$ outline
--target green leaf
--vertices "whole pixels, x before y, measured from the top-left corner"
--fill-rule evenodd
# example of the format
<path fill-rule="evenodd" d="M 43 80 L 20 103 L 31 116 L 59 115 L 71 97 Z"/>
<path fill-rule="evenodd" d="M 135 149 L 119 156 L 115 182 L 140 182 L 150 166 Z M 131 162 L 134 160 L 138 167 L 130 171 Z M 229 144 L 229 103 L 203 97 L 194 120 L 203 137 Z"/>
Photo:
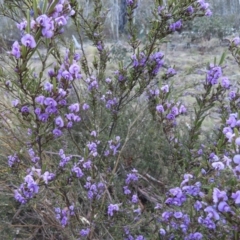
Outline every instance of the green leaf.
<path fill-rule="evenodd" d="M 34 18 L 37 18 L 38 16 L 37 3 L 37 1 L 35 0 L 33 0 L 33 8 L 34 14 Z"/>
<path fill-rule="evenodd" d="M 216 65 L 216 61 L 217 61 L 215 56 L 214 59 L 214 65 Z"/>
<path fill-rule="evenodd" d="M 31 23 L 30 16 L 30 11 L 28 8 L 27 13 L 27 23 L 26 32 L 29 33 L 30 33 L 30 21 Z"/>
<path fill-rule="evenodd" d="M 239 133 L 237 129 L 238 128 L 234 128 L 234 133 L 237 139 L 238 136 L 239 138 Z"/>
<path fill-rule="evenodd" d="M 45 0 L 43 5 L 42 12 L 42 13 L 46 13 L 48 2 L 48 0 Z M 55 6 L 54 5 L 54 7 L 55 7 Z"/>
<path fill-rule="evenodd" d="M 53 84 L 53 91 L 55 92 L 56 91 L 56 87 L 57 83 L 56 82 L 56 78 L 54 77 L 52 82 Z"/>
<path fill-rule="evenodd" d="M 221 65 L 224 61 L 226 57 L 226 52 L 224 52 L 221 57 L 220 62 L 219 60 L 219 65 Z"/>

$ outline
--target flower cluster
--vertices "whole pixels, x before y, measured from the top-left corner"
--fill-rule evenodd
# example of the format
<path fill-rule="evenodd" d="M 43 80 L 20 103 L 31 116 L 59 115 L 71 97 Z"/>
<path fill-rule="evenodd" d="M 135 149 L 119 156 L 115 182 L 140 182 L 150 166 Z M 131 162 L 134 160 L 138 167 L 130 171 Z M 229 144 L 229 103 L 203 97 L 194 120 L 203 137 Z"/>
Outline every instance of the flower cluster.
<path fill-rule="evenodd" d="M 164 54 L 161 52 L 158 52 L 154 53 L 149 57 L 148 66 L 147 66 L 149 70 L 149 73 L 152 75 L 156 76 L 158 73 L 160 69 L 163 65 L 164 61 L 163 60 Z"/>
<path fill-rule="evenodd" d="M 70 156 L 66 156 L 64 153 L 63 149 L 60 149 L 59 151 L 59 155 L 61 158 L 61 162 L 60 160 L 59 166 L 62 168 L 66 167 L 64 166 L 73 158 Z"/>
<path fill-rule="evenodd" d="M 106 150 L 104 154 L 105 154 L 105 156 L 113 155 L 114 157 L 117 154 L 118 150 L 118 149 L 120 146 L 120 137 L 118 136 L 116 136 L 115 140 L 112 140 L 108 141 L 108 149 Z"/>
<path fill-rule="evenodd" d="M 31 19 L 30 25 L 30 29 L 32 33 L 25 33 L 28 23 L 26 19 L 21 22 L 17 24 L 17 28 L 25 35 L 21 39 L 22 45 L 30 49 L 35 48 L 37 44 L 36 40 L 32 34 L 33 34 L 37 33 L 40 28 L 43 37 L 48 38 L 53 38 L 54 36 L 63 32 L 63 28 L 62 27 L 66 25 L 69 17 L 75 14 L 75 11 L 71 7 L 69 1 L 65 0 L 60 0 L 55 6 L 53 11 L 49 14 L 43 14 Z M 17 60 L 22 56 L 22 52 L 21 47 L 17 41 L 15 41 L 12 47 L 11 53 Z M 50 2 L 49 8 L 51 8 L 51 4 L 55 4 Z"/>
<path fill-rule="evenodd" d="M 93 182 L 91 177 L 87 177 L 87 180 L 84 186 L 84 188 L 88 190 L 88 194 L 87 192 L 88 199 L 92 200 L 96 198 L 96 199 L 100 199 L 106 187 L 104 183 L 100 182 L 96 183 Z"/>
<path fill-rule="evenodd" d="M 175 22 L 171 24 L 170 23 L 169 30 L 170 32 L 174 32 L 180 30 L 181 30 L 182 26 L 182 20 L 179 20 Z"/>
<path fill-rule="evenodd" d="M 39 187 L 37 183 L 34 179 L 32 174 L 30 172 L 24 179 L 24 183 L 20 185 L 20 186 L 17 190 L 13 191 L 15 192 L 14 197 L 16 200 L 22 204 L 25 204 L 27 201 L 35 196 L 35 194 L 37 194 L 39 190 Z"/>
<path fill-rule="evenodd" d="M 212 13 L 209 7 L 210 7 L 209 3 L 206 3 L 205 0 L 197 0 L 197 4 L 200 9 L 201 10 L 205 12 L 205 16 L 211 16 L 212 14 Z"/>
<path fill-rule="evenodd" d="M 45 184 L 47 184 L 55 178 L 55 174 L 48 171 L 47 171 L 43 174 L 41 174 L 41 169 L 36 169 L 35 167 L 31 167 L 33 168 L 27 170 L 27 174 L 24 179 L 24 183 L 22 183 L 18 189 L 14 191 L 15 193 L 14 197 L 15 197 L 16 200 L 22 204 L 23 204 L 27 203 L 27 201 L 33 198 L 39 191 L 39 181 L 43 180 Z"/>
<path fill-rule="evenodd" d="M 60 66 L 55 65 L 48 72 L 49 79 L 41 80 L 32 88 L 35 92 L 28 95 L 27 101 L 20 97 L 13 102 L 13 106 L 19 110 L 19 115 L 25 118 L 31 116 L 30 123 L 34 122 L 30 134 L 32 142 L 27 147 L 32 162 L 43 169 L 37 169 L 33 168 L 27 171 L 24 181 L 15 192 L 15 199 L 24 205 L 39 192 L 40 183 L 46 187 L 56 179 L 64 180 L 58 182 L 56 187 L 66 195 L 66 199 L 57 200 L 60 207 L 60 201 L 68 201 L 79 197 L 72 187 L 63 185 L 67 173 L 73 187 L 76 182 L 84 188 L 82 200 L 88 203 L 84 206 L 77 205 L 81 210 L 81 215 L 87 212 L 90 223 L 89 229 L 81 226 L 80 237 L 86 237 L 95 235 L 94 225 L 103 217 L 101 210 L 107 207 L 107 211 L 108 221 L 103 222 L 109 225 L 105 228 L 110 231 L 114 228 L 115 216 L 121 218 L 120 211 L 125 213 L 123 226 L 128 223 L 141 224 L 143 206 L 142 199 L 146 196 L 146 201 L 157 204 L 159 198 L 145 195 L 140 181 L 144 181 L 148 178 L 139 174 L 136 169 L 132 169 L 123 180 L 122 191 L 117 192 L 118 183 L 114 185 L 120 177 L 107 169 L 120 169 L 115 161 L 117 156 L 122 157 L 121 141 L 119 136 L 113 138 L 113 127 L 104 144 L 106 129 L 98 118 L 91 122 L 90 115 L 97 115 L 99 103 L 105 106 L 98 111 L 104 114 L 110 111 L 114 126 L 113 111 L 120 111 L 122 106 L 138 93 L 136 86 L 148 90 L 148 98 L 155 115 L 162 125 L 175 125 L 177 117 L 187 111 L 182 103 L 169 101 L 170 89 L 169 84 L 163 84 L 153 89 L 149 88 L 156 84 L 155 79 L 163 65 L 164 54 L 155 50 L 155 46 L 148 52 L 147 48 L 141 52 L 133 51 L 131 67 L 126 67 L 119 63 L 119 70 L 115 72 L 115 82 L 108 78 L 104 81 L 101 71 L 85 71 L 84 62 L 81 62 L 83 69 L 80 68 L 80 55 L 68 50 Z M 240 177 L 240 161 L 239 148 L 240 144 L 238 115 L 235 113 L 230 115 L 223 130 L 226 139 L 232 146 L 234 150 L 227 153 L 222 158 L 213 153 L 205 159 L 206 155 L 203 149 L 198 150 L 199 159 L 207 161 L 190 162 L 207 169 L 195 175 L 185 174 L 179 187 L 173 187 L 167 193 L 163 208 L 158 204 L 155 209 L 157 213 L 151 214 L 156 221 L 149 221 L 149 226 L 155 224 L 160 228 L 159 233 L 165 239 L 181 238 L 185 240 L 204 239 L 204 231 L 212 231 L 225 222 L 228 216 L 237 217 L 236 205 L 240 204 L 240 190 L 236 186 L 226 189 L 215 181 L 226 169 L 235 175 L 238 181 Z M 26 54 L 33 52 L 41 38 L 48 38 L 47 43 L 63 31 L 69 17 L 75 13 L 68 0 L 60 0 L 55 2 L 49 1 L 49 13 L 34 12 L 30 24 L 25 20 L 17 25 L 18 29 L 22 32 L 21 46 L 17 41 L 13 44 L 11 53 L 15 57 L 14 61 L 21 65 L 19 58 L 25 59 Z M 84 157 L 75 154 L 67 156 L 61 148 L 59 152 L 60 162 L 56 166 L 55 172 L 47 168 L 50 164 L 41 164 L 43 150 L 41 145 L 40 134 L 44 136 L 46 143 L 63 135 L 65 129 L 70 130 L 73 124 L 80 121 L 84 123 L 89 134 L 76 143 L 76 152 L 80 150 Z M 223 76 L 221 66 L 211 64 L 207 70 L 205 86 L 210 88 L 219 83 L 219 88 L 230 89 L 231 85 L 227 77 Z M 93 111 L 85 112 L 91 107 L 86 103 L 68 103 L 67 99 L 73 88 L 73 81 L 81 79 L 85 84 L 86 94 L 92 101 Z M 167 34 L 182 30 L 184 18 L 176 17 L 167 12 L 168 7 L 159 7 L 158 11 L 161 24 L 165 13 L 167 17 L 164 28 Z M 70 218 L 77 213 L 74 206 L 67 203 L 65 208 L 55 208 L 56 218 L 63 228 L 70 224 Z M 203 0 L 196 0 L 192 5 L 183 8 L 185 17 L 192 15 L 200 9 L 207 15 L 211 14 L 208 4 Z M 134 229 L 135 233 L 131 234 L 127 226 L 124 230 L 124 239 L 144 240 L 142 227 Z M 98 49 L 100 65 L 105 51 L 103 41 L 97 31 L 92 34 L 100 40 L 93 43 Z M 185 149 L 181 151 L 174 151 L 173 158 L 182 160 L 182 156 L 190 156 L 192 149 L 185 155 Z M 168 68 L 161 78 L 166 80 L 176 74 L 175 68 Z M 8 157 L 8 163 L 10 167 L 19 162 L 17 154 Z M 126 3 L 130 14 L 136 5 L 136 0 L 128 0 Z M 212 180 L 207 188 L 199 179 L 206 180 L 209 172 L 213 175 Z M 170 148 L 173 142 L 182 144 L 172 133 L 174 141 L 169 141 Z M 234 99 L 237 93 L 232 90 L 230 99 Z M 186 203 L 192 206 L 190 214 L 189 209 L 183 207 Z M 81 158 L 77 162 L 73 162 L 74 156 Z M 27 87 L 23 84 L 22 90 L 31 91 Z M 37 144 L 37 140 L 39 144 L 39 151 L 35 151 Z M 148 213 L 142 219 L 148 221 Z M 154 183 L 159 182 L 157 179 L 151 178 Z M 186 167 L 183 163 L 179 172 Z M 21 74 L 21 66 L 16 72 Z M 236 38 L 234 44 L 239 45 Z M 78 218 L 83 222 L 84 217 Z M 99 7 L 96 0 L 96 9 Z M 49 191 L 53 190 L 48 186 Z M 85 144 L 81 143 L 86 140 Z"/>
<path fill-rule="evenodd" d="M 175 121 L 176 117 L 180 115 L 181 114 L 185 114 L 187 111 L 186 107 L 182 104 L 178 102 L 179 103 L 173 104 L 171 104 L 167 102 L 163 104 L 159 104 L 156 106 L 156 110 L 158 114 L 164 118 L 171 121 Z"/>
<path fill-rule="evenodd" d="M 108 207 L 108 214 L 111 218 L 114 214 L 114 212 L 118 212 L 119 210 L 119 204 L 110 204 Z"/>
<path fill-rule="evenodd" d="M 218 79 L 222 76 L 222 70 L 220 66 L 214 66 L 212 63 L 209 67 L 209 70 L 207 71 L 206 82 L 209 84 L 214 85 L 218 83 Z"/>
<path fill-rule="evenodd" d="M 105 104 L 106 108 L 112 111 L 114 111 L 114 110 L 117 105 L 118 101 L 116 97 L 114 97 L 112 91 L 108 90 L 104 95 L 102 95 L 101 99 Z"/>
<path fill-rule="evenodd" d="M 32 162 L 34 163 L 38 162 L 40 158 L 37 156 L 36 155 L 33 149 L 31 147 L 28 151 L 30 157 Z"/>
<path fill-rule="evenodd" d="M 13 167 L 15 163 L 20 162 L 20 161 L 16 153 L 13 155 L 8 156 L 8 163 L 9 167 Z"/>
<path fill-rule="evenodd" d="M 74 210 L 74 205 L 72 205 L 70 206 L 65 208 L 61 210 L 58 206 L 58 208 L 55 208 L 56 219 L 61 223 L 62 227 L 66 227 L 69 221 L 70 216 L 71 216 L 75 215 Z"/>

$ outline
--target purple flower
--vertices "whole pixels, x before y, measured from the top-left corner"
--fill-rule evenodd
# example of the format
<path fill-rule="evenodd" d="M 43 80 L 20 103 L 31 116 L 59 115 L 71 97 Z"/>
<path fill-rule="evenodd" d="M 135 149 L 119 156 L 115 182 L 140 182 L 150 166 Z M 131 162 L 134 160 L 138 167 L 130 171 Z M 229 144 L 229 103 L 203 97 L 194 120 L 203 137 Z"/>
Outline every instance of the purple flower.
<path fill-rule="evenodd" d="M 96 137 L 97 137 L 97 132 L 96 131 L 92 131 L 90 134 L 91 136 Z"/>
<path fill-rule="evenodd" d="M 59 87 L 58 92 L 59 96 L 64 97 L 68 94 L 67 93 L 64 89 L 60 88 Z"/>
<path fill-rule="evenodd" d="M 50 92 L 51 92 L 53 88 L 53 84 L 52 84 L 48 82 L 47 81 L 44 85 L 44 90 Z"/>
<path fill-rule="evenodd" d="M 48 76 L 51 78 L 55 76 L 55 71 L 52 69 L 51 68 L 48 72 Z"/>
<path fill-rule="evenodd" d="M 194 205 L 194 207 L 198 212 L 202 207 L 202 203 L 201 202 L 197 200 Z"/>
<path fill-rule="evenodd" d="M 131 192 L 129 188 L 127 187 L 129 186 L 124 186 L 123 188 L 125 196 L 126 195 L 132 194 L 131 193 Z"/>
<path fill-rule="evenodd" d="M 205 13 L 205 16 L 212 16 L 212 11 L 209 9 L 207 9 Z"/>
<path fill-rule="evenodd" d="M 150 97 L 155 97 L 159 96 L 159 94 L 160 92 L 158 88 L 154 89 L 150 89 L 149 91 L 150 95 Z"/>
<path fill-rule="evenodd" d="M 133 67 L 135 68 L 139 66 L 139 63 L 135 54 L 133 56 L 132 54 L 132 58 L 131 56 L 133 63 Z"/>
<path fill-rule="evenodd" d="M 167 77 L 169 77 L 173 76 L 177 74 L 176 70 L 172 68 L 168 68 L 167 73 L 166 72 Z"/>
<path fill-rule="evenodd" d="M 80 77 L 79 72 L 80 72 L 80 68 L 78 64 L 75 63 L 71 65 L 69 69 L 69 72 L 77 78 L 79 78 Z"/>
<path fill-rule="evenodd" d="M 238 46 L 240 43 L 240 38 L 239 37 L 235 37 L 232 41 L 234 45 Z"/>
<path fill-rule="evenodd" d="M 110 204 L 108 207 L 108 215 L 112 217 L 114 213 L 115 212 L 119 211 L 119 207 L 118 204 Z"/>
<path fill-rule="evenodd" d="M 214 85 L 218 83 L 218 79 L 222 76 L 222 70 L 220 66 L 215 66 L 211 64 L 210 67 L 210 68 L 207 72 L 206 80 L 209 84 Z"/>
<path fill-rule="evenodd" d="M 63 216 L 62 220 L 61 218 L 61 223 L 62 227 L 64 227 L 68 224 L 68 220 L 67 216 Z"/>
<path fill-rule="evenodd" d="M 204 237 L 203 236 L 201 233 L 197 232 L 195 233 L 191 233 L 187 236 L 183 239 L 185 240 L 200 240 Z"/>
<path fill-rule="evenodd" d="M 178 197 L 178 198 L 182 196 L 183 193 L 182 192 L 181 188 L 177 187 L 175 188 L 173 188 L 169 190 L 169 193 L 174 197 Z"/>
<path fill-rule="evenodd" d="M 61 27 L 62 26 L 66 25 L 67 23 L 67 21 L 65 17 L 64 16 L 60 16 L 60 17 L 55 18 L 55 21 L 57 25 Z"/>
<path fill-rule="evenodd" d="M 131 173 L 127 174 L 127 176 L 126 181 L 125 179 L 126 184 L 131 184 L 129 183 L 138 181 L 138 176 L 134 173 Z"/>
<path fill-rule="evenodd" d="M 24 21 L 19 23 L 19 25 L 17 22 L 17 28 L 21 31 L 25 30 L 27 26 L 27 22 L 25 19 Z"/>
<path fill-rule="evenodd" d="M 175 119 L 175 115 L 172 113 L 168 113 L 170 114 L 167 114 L 166 118 L 169 120 L 174 120 Z"/>
<path fill-rule="evenodd" d="M 171 113 L 175 116 L 177 116 L 179 113 L 178 108 L 175 106 L 173 106 L 171 110 Z"/>
<path fill-rule="evenodd" d="M 164 221 L 169 221 L 170 217 L 174 214 L 171 212 L 167 211 L 163 213 L 162 212 L 162 217 Z"/>
<path fill-rule="evenodd" d="M 65 116 L 68 120 L 69 121 L 77 122 L 81 121 L 81 118 L 78 116 L 72 113 L 68 113 L 70 114 L 65 114 Z"/>
<path fill-rule="evenodd" d="M 49 115 L 53 114 L 57 114 L 58 113 L 58 109 L 54 106 L 50 106 L 52 105 L 48 106 L 45 110 L 45 113 L 48 113 Z"/>
<path fill-rule="evenodd" d="M 209 219 L 210 218 L 211 220 L 212 216 L 215 220 L 219 220 L 220 218 L 219 214 L 217 212 L 212 206 L 209 206 L 207 207 L 203 210 L 209 214 L 207 215 Z"/>
<path fill-rule="evenodd" d="M 163 61 L 164 54 L 161 52 L 155 52 L 157 53 L 153 53 L 150 57 L 150 61 L 148 62 L 152 65 L 150 65 L 153 69 L 151 73 L 151 74 L 156 75 L 157 75 L 157 74 L 162 66 L 164 62 Z"/>
<path fill-rule="evenodd" d="M 221 82 L 221 86 L 226 89 L 229 89 L 230 85 L 230 82 L 228 78 L 227 77 L 223 77 Z"/>
<path fill-rule="evenodd" d="M 240 146 L 240 137 L 237 137 L 235 140 L 235 144 L 239 146 Z"/>
<path fill-rule="evenodd" d="M 138 235 L 140 236 L 137 236 L 135 240 L 145 240 L 145 239 L 142 235 Z"/>
<path fill-rule="evenodd" d="M 11 54 L 17 59 L 19 59 L 21 55 L 20 45 L 19 45 L 18 41 L 15 41 L 12 46 L 12 49 Z"/>
<path fill-rule="evenodd" d="M 205 220 L 202 216 L 198 218 L 198 222 L 201 224 L 202 224 L 208 228 L 211 229 L 215 229 L 216 227 L 215 223 L 212 221 L 210 217 L 205 218 Z"/>
<path fill-rule="evenodd" d="M 21 39 L 21 43 L 25 46 L 29 48 L 34 48 L 36 47 L 36 43 L 34 37 L 32 36 L 33 35 L 28 34 L 24 35 Z"/>
<path fill-rule="evenodd" d="M 231 210 L 230 206 L 224 201 L 221 201 L 218 205 L 218 210 L 221 212 L 230 212 Z"/>
<path fill-rule="evenodd" d="M 80 231 L 80 235 L 83 237 L 89 236 L 87 235 L 90 233 L 90 229 L 88 227 L 87 229 L 83 229 Z"/>
<path fill-rule="evenodd" d="M 51 173 L 50 173 L 47 171 L 41 176 L 45 183 L 46 184 L 48 184 L 48 182 L 53 180 L 55 176 L 55 174 Z"/>
<path fill-rule="evenodd" d="M 56 137 L 56 138 L 61 136 L 62 135 L 62 131 L 56 128 L 55 128 L 52 133 L 53 133 L 54 137 Z"/>
<path fill-rule="evenodd" d="M 79 112 L 79 103 L 76 103 L 71 105 L 67 108 L 71 111 L 69 112 L 75 112 L 75 113 Z"/>
<path fill-rule="evenodd" d="M 29 107 L 28 106 L 24 106 L 21 108 L 21 112 L 24 113 L 29 113 Z"/>
<path fill-rule="evenodd" d="M 182 181 L 180 186 L 182 187 L 183 186 L 187 183 L 189 182 L 189 180 L 193 178 L 193 175 L 191 174 L 184 174 L 184 180 Z"/>
<path fill-rule="evenodd" d="M 212 163 L 212 167 L 216 170 L 222 170 L 226 167 L 225 166 L 222 162 L 218 161 L 219 162 L 214 162 Z"/>
<path fill-rule="evenodd" d="M 98 41 L 97 46 L 98 51 L 101 51 L 99 52 L 103 51 L 103 46 L 101 41 Z"/>
<path fill-rule="evenodd" d="M 182 212 L 175 212 L 174 215 L 175 218 L 178 219 L 182 218 L 183 215 Z"/>
<path fill-rule="evenodd" d="M 46 23 L 46 27 L 42 28 L 42 33 L 43 37 L 50 38 L 52 38 L 54 35 L 54 22 L 50 20 L 49 20 L 47 24 Z"/>
<path fill-rule="evenodd" d="M 57 106 L 57 102 L 52 98 L 50 97 L 48 97 L 44 99 L 44 104 L 48 106 L 56 107 Z"/>
<path fill-rule="evenodd" d="M 235 176 L 239 178 L 240 172 L 240 165 L 239 165 L 235 167 L 233 171 L 235 175 Z"/>
<path fill-rule="evenodd" d="M 126 0 L 127 5 L 130 6 L 134 4 L 134 0 Z"/>
<path fill-rule="evenodd" d="M 191 6 L 189 6 L 186 10 L 186 12 L 190 15 L 192 15 L 194 12 L 194 8 Z"/>
<path fill-rule="evenodd" d="M 201 10 L 206 10 L 209 6 L 209 4 L 204 2 L 206 1 L 204 0 L 198 0 L 197 2 L 199 5 Z"/>
<path fill-rule="evenodd" d="M 240 204 L 240 191 L 238 190 L 237 192 L 233 193 L 232 192 L 231 198 L 234 200 L 235 204 Z"/>
<path fill-rule="evenodd" d="M 240 164 L 240 154 L 236 154 L 233 158 L 234 163 L 236 164 Z"/>
<path fill-rule="evenodd" d="M 54 8 L 55 13 L 61 13 L 63 9 L 63 4 L 57 4 Z"/>
<path fill-rule="evenodd" d="M 226 122 L 229 126 L 230 125 L 231 128 L 234 128 L 235 127 L 237 122 L 236 117 L 234 114 L 230 114 L 230 115 Z"/>
<path fill-rule="evenodd" d="M 19 192 L 18 190 L 14 190 L 14 197 L 16 200 L 17 201 L 21 203 L 21 204 L 25 204 L 27 201 Z"/>
<path fill-rule="evenodd" d="M 41 95 L 35 98 L 35 102 L 40 104 L 41 105 L 45 104 L 44 103 L 45 97 Z"/>
<path fill-rule="evenodd" d="M 135 193 L 132 197 L 131 203 L 132 202 L 133 203 L 137 203 L 138 201 L 138 197 Z"/>
<path fill-rule="evenodd" d="M 166 235 L 166 231 L 162 228 L 159 230 L 159 234 L 163 236 Z"/>
<path fill-rule="evenodd" d="M 227 201 L 228 199 L 227 195 L 225 191 L 221 191 L 217 188 L 214 188 L 213 191 L 213 201 L 214 203 L 218 203 L 220 201 Z"/>
<path fill-rule="evenodd" d="M 182 27 L 182 20 L 178 20 L 177 22 L 170 24 L 169 29 L 169 30 L 173 32 L 177 30 L 180 30 Z"/>
<path fill-rule="evenodd" d="M 89 160 L 83 163 L 83 167 L 86 169 L 90 169 L 92 165 L 92 162 Z"/>
<path fill-rule="evenodd" d="M 86 81 L 88 84 L 88 90 L 90 91 L 94 89 L 97 89 L 98 87 L 98 82 L 96 78 L 97 77 L 92 76 L 91 77 L 86 79 Z"/>
<path fill-rule="evenodd" d="M 44 15 L 39 15 L 41 16 L 37 17 L 36 21 L 40 26 L 45 27 L 46 27 L 49 21 L 49 19 L 47 15 L 43 14 Z"/>
<path fill-rule="evenodd" d="M 8 163 L 9 167 L 12 167 L 16 162 L 20 162 L 20 161 L 17 155 L 16 154 L 16 153 L 13 155 L 8 156 Z"/>
<path fill-rule="evenodd" d="M 62 116 L 58 116 L 55 120 L 55 124 L 59 127 L 62 128 L 64 126 L 64 122 L 62 118 L 60 117 Z"/>
<path fill-rule="evenodd" d="M 161 89 L 164 93 L 168 93 L 169 91 L 169 86 L 167 85 L 165 85 L 161 87 Z"/>
<path fill-rule="evenodd" d="M 105 82 L 106 80 L 106 84 L 107 82 L 108 84 L 112 82 L 113 81 L 109 78 L 106 78 Z"/>
<path fill-rule="evenodd" d="M 162 113 L 164 112 L 164 108 L 163 105 L 157 105 L 156 108 L 157 112 Z"/>
<path fill-rule="evenodd" d="M 19 101 L 20 100 L 16 99 L 12 101 L 12 105 L 13 107 L 17 107 L 18 103 L 19 105 Z"/>
<path fill-rule="evenodd" d="M 43 113 L 38 115 L 38 119 L 42 122 L 47 122 L 47 121 L 49 117 L 50 116 L 46 113 Z"/>
<path fill-rule="evenodd" d="M 73 170 L 71 171 L 75 173 L 77 178 L 80 178 L 84 176 L 82 175 L 84 175 L 82 171 L 79 167 L 75 166 L 71 169 Z"/>
<path fill-rule="evenodd" d="M 79 61 L 81 57 L 82 56 L 78 53 L 75 53 L 74 58 L 75 61 Z"/>
<path fill-rule="evenodd" d="M 72 75 L 71 74 L 71 73 L 66 70 L 64 71 L 63 71 L 61 75 L 62 75 L 62 76 L 65 80 L 72 81 L 73 79 Z"/>
<path fill-rule="evenodd" d="M 85 111 L 89 109 L 90 108 L 88 104 L 86 103 L 84 103 L 82 107 L 83 110 Z"/>
<path fill-rule="evenodd" d="M 230 93 L 229 91 L 229 96 L 230 100 L 233 100 L 236 96 L 236 92 L 235 91 L 231 91 Z"/>

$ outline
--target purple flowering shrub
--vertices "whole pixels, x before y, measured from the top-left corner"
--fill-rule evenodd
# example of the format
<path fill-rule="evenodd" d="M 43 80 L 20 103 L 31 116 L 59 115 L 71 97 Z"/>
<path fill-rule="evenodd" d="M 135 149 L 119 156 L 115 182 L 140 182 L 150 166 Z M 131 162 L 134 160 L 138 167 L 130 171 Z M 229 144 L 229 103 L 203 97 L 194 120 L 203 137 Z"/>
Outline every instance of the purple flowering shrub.
<path fill-rule="evenodd" d="M 101 2 L 96 0 L 90 15 L 86 17 L 78 7 L 77 2 L 64 0 L 49 1 L 45 0 L 42 5 L 33 0 L 31 12 L 22 8 L 24 17 L 15 24 L 21 33 L 21 40 L 15 41 L 7 54 L 10 70 L 3 72 L 1 79 L 1 87 L 11 101 L 11 107 L 1 104 L 1 124 L 10 140 L 6 140 L 6 151 L 9 156 L 4 156 L 8 174 L 4 175 L 4 190 L 11 198 L 11 226 L 14 230 L 11 236 L 19 235 L 20 238 L 45 239 L 206 239 L 237 237 L 239 230 L 239 166 L 240 162 L 239 153 L 239 94 L 223 72 L 224 54 L 220 61 L 207 66 L 201 90 L 196 96 L 196 103 L 189 127 L 185 130 L 180 120 L 188 115 L 187 105 L 174 97 L 174 83 L 171 79 L 178 74 L 173 67 L 164 68 L 164 52 L 159 50 L 162 41 L 168 35 L 181 29 L 185 21 L 190 20 L 197 16 L 211 16 L 209 5 L 203 0 L 182 1 L 175 5 L 163 6 L 155 5 L 151 30 L 143 47 L 137 36 L 133 18 L 134 12 L 138 5 L 136 0 L 127 1 L 128 41 L 131 51 L 128 64 L 119 63 L 115 68 L 108 71 L 111 55 L 104 41 L 103 27 L 107 12 L 103 10 Z M 74 22 L 81 46 L 81 53 L 77 52 L 73 45 L 66 43 L 64 53 L 60 49 L 58 39 L 64 36 L 64 30 L 70 20 Z M 201 130 L 204 120 L 212 109 L 218 109 L 221 123 L 210 138 L 204 137 Z M 160 164 L 152 158 L 156 166 L 147 169 L 149 156 L 157 156 L 151 153 L 152 149 L 162 154 L 163 162 L 169 169 L 168 180 L 161 181 L 158 169 Z M 98 52 L 90 63 L 84 49 L 80 26 Z M 35 54 L 40 58 L 41 66 L 38 70 L 31 65 Z M 237 58 L 239 52 L 234 52 L 239 42 L 234 38 L 230 49 Z M 148 133 L 152 139 L 145 149 L 142 142 Z M 143 117 L 155 128 L 144 128 Z M 140 161 L 134 163 L 130 156 L 136 157 L 140 151 Z M 151 145 L 155 139 L 159 141 L 158 149 L 154 149 Z M 134 108 L 138 100 L 143 104 L 143 108 Z"/>

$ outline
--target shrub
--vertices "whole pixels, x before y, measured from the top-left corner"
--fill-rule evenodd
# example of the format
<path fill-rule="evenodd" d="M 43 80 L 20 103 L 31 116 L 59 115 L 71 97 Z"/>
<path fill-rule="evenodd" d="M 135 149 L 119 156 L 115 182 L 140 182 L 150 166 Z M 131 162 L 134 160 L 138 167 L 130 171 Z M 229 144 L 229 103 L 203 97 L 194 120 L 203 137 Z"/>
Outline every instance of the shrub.
<path fill-rule="evenodd" d="M 164 5 L 158 0 L 153 10 L 151 28 L 145 43 L 141 44 L 133 17 L 137 4 L 135 0 L 127 0 L 127 13 L 128 51 L 117 64 L 111 65 L 111 55 L 104 38 L 104 24 L 107 14 L 100 1 L 94 1 L 88 16 L 85 16 L 76 1 L 45 1 L 41 4 L 35 0 L 24 2 L 19 14 L 17 9 L 18 1 L 12 1 L 6 5 L 9 19 L 15 11 L 24 19 L 14 18 L 21 33 L 21 40 L 14 42 L 4 59 L 5 67 L 1 69 L 1 90 L 5 95 L 1 102 L 1 163 L 2 167 L 1 182 L 2 191 L 1 200 L 5 204 L 2 210 L 2 234 L 5 238 L 32 239 L 199 239 L 207 238 L 238 239 L 239 225 L 238 211 L 239 197 L 239 116 L 237 112 L 239 108 L 239 93 L 223 73 L 224 53 L 220 60 L 208 65 L 205 71 L 206 75 L 200 85 L 200 91 L 195 94 L 196 102 L 193 116 L 182 101 L 183 97 L 177 96 L 174 86 L 174 80 L 177 76 L 176 70 L 171 67 L 164 69 L 164 53 L 158 50 L 166 36 L 182 29 L 184 22 L 199 16 L 211 15 L 208 4 L 198 0 L 174 2 Z M 205 136 L 202 131 L 202 125 L 209 111 L 218 110 L 221 123 L 211 135 Z M 81 51 L 77 52 L 73 44 L 64 41 L 64 28 L 71 19 L 74 23 Z M 84 43 L 82 33 L 91 41 L 95 49 L 94 59 L 89 59 Z M 240 39 L 236 38 L 231 42 L 230 50 L 238 61 Z M 36 66 L 34 58 L 39 58 L 41 64 Z"/>

